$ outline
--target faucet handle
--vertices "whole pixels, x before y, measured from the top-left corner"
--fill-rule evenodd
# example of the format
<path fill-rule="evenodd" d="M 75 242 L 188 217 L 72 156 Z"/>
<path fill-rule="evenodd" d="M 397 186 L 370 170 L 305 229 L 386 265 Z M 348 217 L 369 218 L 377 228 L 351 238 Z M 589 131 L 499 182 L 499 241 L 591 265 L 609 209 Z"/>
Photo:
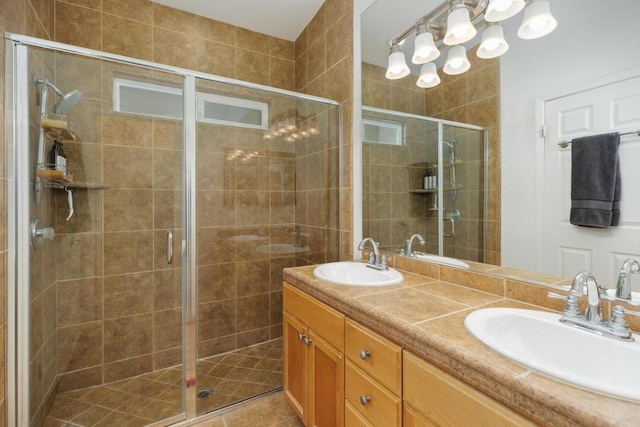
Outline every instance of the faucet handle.
<path fill-rule="evenodd" d="M 563 316 L 575 319 L 581 317 L 578 307 L 576 295 L 571 294 L 568 296 L 563 295 L 552 292 L 548 292 L 548 297 L 556 299 L 560 299 L 568 301 L 563 311 Z"/>

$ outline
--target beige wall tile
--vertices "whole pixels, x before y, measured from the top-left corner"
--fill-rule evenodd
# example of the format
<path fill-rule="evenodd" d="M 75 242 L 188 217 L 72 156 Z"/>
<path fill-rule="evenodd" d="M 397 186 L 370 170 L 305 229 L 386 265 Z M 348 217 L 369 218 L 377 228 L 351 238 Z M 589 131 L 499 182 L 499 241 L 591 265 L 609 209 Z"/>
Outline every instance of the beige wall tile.
<path fill-rule="evenodd" d="M 270 315 L 270 293 L 262 294 L 243 297 L 237 299 L 237 328 L 238 332 L 242 332 L 256 329 L 266 327 L 269 325 Z"/>
<path fill-rule="evenodd" d="M 108 275 L 129 273 L 152 270 L 153 268 L 153 251 L 149 248 L 153 248 L 153 233 L 150 231 L 138 231 L 136 232 L 130 232 L 104 233 L 104 253 L 105 259 L 104 274 Z"/>
<path fill-rule="evenodd" d="M 217 301 L 235 298 L 236 294 L 236 263 L 225 263 L 223 264 L 202 265 L 198 267 L 198 300 L 202 303 Z"/>
<path fill-rule="evenodd" d="M 153 314 L 141 314 L 137 315 L 124 317 L 107 320 L 104 323 L 104 361 L 107 363 L 151 353 L 153 344 L 152 340 Z"/>
<path fill-rule="evenodd" d="M 135 21 L 103 13 L 102 18 L 103 32 L 102 36 L 103 42 L 102 50 L 113 53 L 148 60 L 153 60 L 152 49 L 152 26 Z"/>
<path fill-rule="evenodd" d="M 180 347 L 182 343 L 182 309 L 172 309 L 160 311 L 154 313 L 154 351 L 164 350 L 170 348 Z"/>
<path fill-rule="evenodd" d="M 236 73 L 236 78 L 240 80 L 248 81 L 266 85 L 270 84 L 269 74 L 270 66 L 269 68 L 270 59 L 268 55 L 254 51 L 242 49 L 236 49 L 235 61 Z"/>
<path fill-rule="evenodd" d="M 153 228 L 153 191 L 142 189 L 110 189 L 104 193 L 104 231 L 110 232 L 117 231 L 148 230 Z"/>
<path fill-rule="evenodd" d="M 104 160 L 104 183 L 115 188 L 145 188 L 150 189 L 153 185 L 153 173 L 152 150 L 144 148 L 135 148 L 105 145 L 103 149 Z"/>
<path fill-rule="evenodd" d="M 193 35 L 197 35 L 196 15 L 176 9 L 153 3 L 153 25 L 182 33 Z"/>
<path fill-rule="evenodd" d="M 182 269 L 168 269 L 170 270 L 156 271 L 154 273 L 154 310 L 159 310 L 178 307 L 182 306 Z"/>
<path fill-rule="evenodd" d="M 200 342 L 236 333 L 236 309 L 234 300 L 225 300 L 223 301 L 198 304 L 198 342 Z"/>
<path fill-rule="evenodd" d="M 99 276 L 102 272 L 103 258 L 102 247 L 103 239 L 101 234 L 95 233 L 82 233 L 80 234 L 74 234 L 58 235 L 55 240 L 56 254 L 56 279 L 59 280 L 83 278 Z"/>
<path fill-rule="evenodd" d="M 77 280 L 58 282 L 56 286 L 57 290 L 56 312 L 57 314 L 56 324 L 58 328 L 101 320 L 102 318 L 102 280 L 98 278 L 91 278 L 89 279 Z"/>
<path fill-rule="evenodd" d="M 154 307 L 154 274 L 151 272 L 129 274 L 104 277 L 104 318 L 109 319 L 119 317 L 129 316 L 153 311 Z"/>
<path fill-rule="evenodd" d="M 102 41 L 102 17 L 99 11 L 73 5 L 60 1 L 56 1 L 56 11 L 55 40 L 60 42 L 93 49 L 100 50 L 103 48 Z"/>
<path fill-rule="evenodd" d="M 57 372 L 62 373 L 95 366 L 101 364 L 103 355 L 102 350 L 102 326 L 100 322 L 89 323 L 57 329 Z"/>
<path fill-rule="evenodd" d="M 103 136 L 105 144 L 144 147 L 151 147 L 153 143 L 153 120 L 149 118 L 139 116 L 124 114 L 105 114 L 103 118 Z"/>
<path fill-rule="evenodd" d="M 198 41 L 193 36 L 186 34 L 164 29 L 159 27 L 153 27 L 153 61 L 160 63 L 188 69 L 196 70 L 197 64 L 197 57 L 194 53 L 198 45 Z"/>
<path fill-rule="evenodd" d="M 102 9 L 104 13 L 142 22 L 146 24 L 151 24 L 153 19 L 153 3 L 148 0 L 102 0 Z"/>
<path fill-rule="evenodd" d="M 199 37 L 209 40 L 233 46 L 236 44 L 236 33 L 237 27 L 232 25 L 198 16 L 196 18 L 196 22 Z"/>
<path fill-rule="evenodd" d="M 197 51 L 197 56 L 198 60 L 196 70 L 198 71 L 226 77 L 236 78 L 236 65 L 235 48 L 229 45 L 207 40 L 202 40 L 198 42 Z"/>
<path fill-rule="evenodd" d="M 151 354 L 141 356 L 132 358 L 111 363 L 106 363 L 104 366 L 104 382 L 107 383 L 133 377 L 144 373 L 151 372 L 153 368 L 153 360 Z M 131 415 L 124 415 L 125 418 L 115 422 L 115 424 L 107 424 L 110 425 L 118 425 L 126 422 L 133 421 Z"/>

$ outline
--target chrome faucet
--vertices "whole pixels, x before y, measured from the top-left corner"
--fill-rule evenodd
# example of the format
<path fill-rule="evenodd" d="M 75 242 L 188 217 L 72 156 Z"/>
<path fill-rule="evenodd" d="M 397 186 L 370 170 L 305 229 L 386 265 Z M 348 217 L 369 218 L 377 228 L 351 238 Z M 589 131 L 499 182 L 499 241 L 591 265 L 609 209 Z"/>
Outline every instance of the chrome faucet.
<path fill-rule="evenodd" d="M 381 256 L 379 250 L 379 244 L 371 238 L 367 237 L 360 242 L 358 246 L 358 250 L 363 250 L 367 242 L 369 242 L 373 248 L 373 253 L 369 253 L 369 258 L 367 266 L 379 270 L 387 270 L 387 256 Z"/>
<path fill-rule="evenodd" d="M 591 273 L 584 271 L 577 274 L 574 279 L 568 297 L 551 292 L 547 295 L 552 298 L 565 299 L 567 303 L 560 319 L 560 322 L 607 337 L 621 340 L 630 341 L 634 340 L 632 332 L 628 326 L 624 317 L 625 309 L 621 306 L 615 306 L 613 310 L 613 314 L 609 322 L 605 321 L 603 314 L 601 294 L 601 290 L 595 278 Z M 587 302 L 584 315 L 580 314 L 578 306 L 578 298 L 582 296 L 586 296 Z M 640 315 L 640 312 L 626 310 L 627 314 Z"/>
<path fill-rule="evenodd" d="M 418 239 L 420 243 L 420 244 L 425 245 L 426 241 L 424 237 L 420 234 L 415 233 L 406 242 L 406 256 L 411 257 L 413 254 L 412 247 L 414 239 Z"/>
<path fill-rule="evenodd" d="M 629 273 L 636 274 L 640 273 L 640 265 L 637 260 L 631 258 L 627 258 L 624 262 L 619 273 L 616 289 L 616 297 L 622 299 L 631 300 L 631 290 L 628 281 L 628 277 Z"/>

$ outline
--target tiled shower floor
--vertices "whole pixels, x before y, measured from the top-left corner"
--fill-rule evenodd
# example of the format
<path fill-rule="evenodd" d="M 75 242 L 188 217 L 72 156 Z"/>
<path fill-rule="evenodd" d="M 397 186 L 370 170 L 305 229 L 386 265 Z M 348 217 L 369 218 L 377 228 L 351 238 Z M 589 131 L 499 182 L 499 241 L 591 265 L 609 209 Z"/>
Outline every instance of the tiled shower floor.
<path fill-rule="evenodd" d="M 45 427 L 62 426 L 142 426 L 178 413 L 180 409 L 182 394 L 181 388 L 182 376 L 181 367 L 173 367 L 113 383 L 59 394 L 56 399 L 45 423 Z M 207 399 L 197 399 L 197 414 L 203 414 L 249 397 L 272 390 L 282 385 L 282 339 L 242 349 L 230 353 L 197 361 L 198 391 L 206 388 L 214 391 Z"/>

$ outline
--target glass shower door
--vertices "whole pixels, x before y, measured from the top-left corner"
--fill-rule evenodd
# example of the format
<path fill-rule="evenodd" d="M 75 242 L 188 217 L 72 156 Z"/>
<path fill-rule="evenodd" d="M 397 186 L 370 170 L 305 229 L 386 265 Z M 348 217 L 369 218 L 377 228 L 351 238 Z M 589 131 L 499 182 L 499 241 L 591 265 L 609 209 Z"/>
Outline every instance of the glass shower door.
<path fill-rule="evenodd" d="M 28 416 L 30 425 L 58 424 L 81 425 L 144 425 L 164 420 L 174 422 L 185 417 L 183 397 L 183 299 L 181 243 L 182 238 L 183 76 L 96 58 L 33 47 L 18 46 L 16 60 L 28 74 L 15 72 L 17 83 L 27 85 L 28 102 L 17 96 L 16 112 L 28 115 L 28 164 L 15 163 L 15 170 L 28 170 L 29 194 L 16 194 L 16 205 L 30 207 L 17 215 L 29 215 L 23 222 L 30 222 L 29 277 L 18 286 L 28 307 L 28 326 L 18 324 L 18 330 L 29 330 L 16 340 L 28 340 Z"/>

